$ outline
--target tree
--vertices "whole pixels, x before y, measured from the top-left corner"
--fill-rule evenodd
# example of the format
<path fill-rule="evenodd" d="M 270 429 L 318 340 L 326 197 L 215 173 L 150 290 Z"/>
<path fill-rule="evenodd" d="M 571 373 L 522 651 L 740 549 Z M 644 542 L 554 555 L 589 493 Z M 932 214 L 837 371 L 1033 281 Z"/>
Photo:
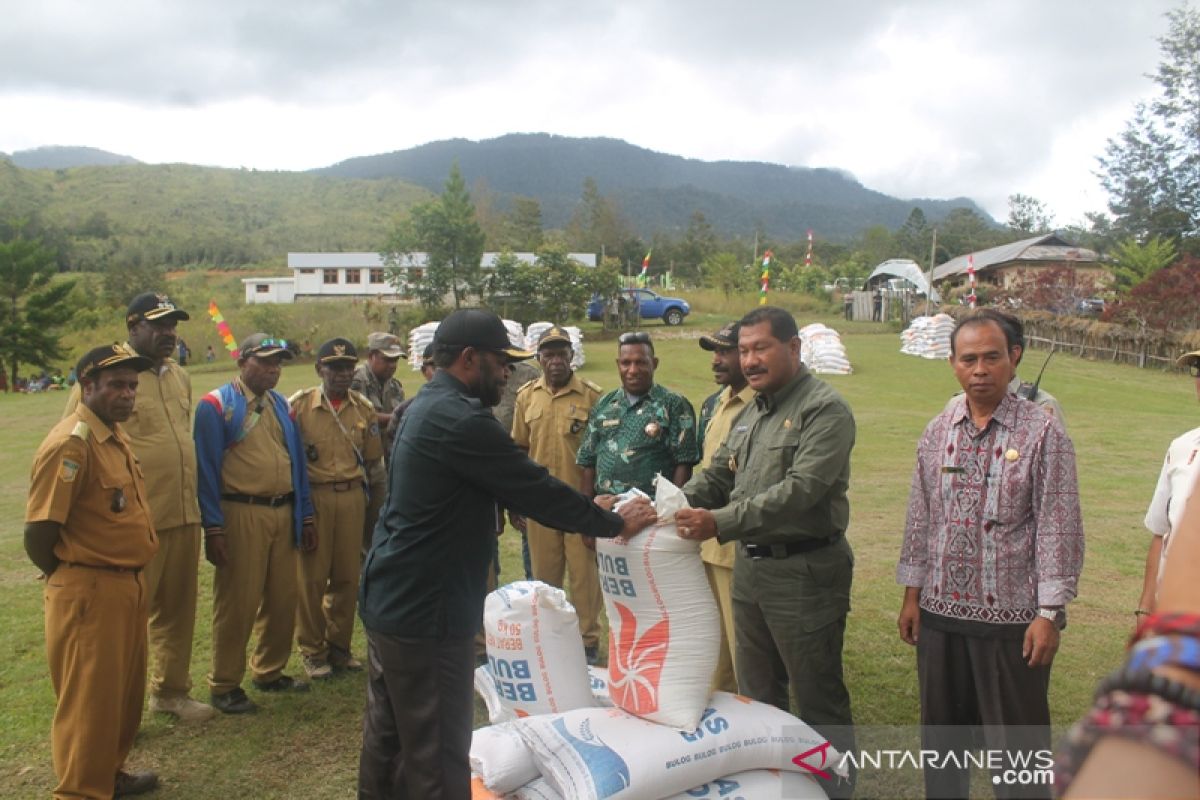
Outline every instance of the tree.
<path fill-rule="evenodd" d="M 682 245 L 679 249 L 679 261 L 676 272 L 681 277 L 694 280 L 700 276 L 700 265 L 713 253 L 717 250 L 718 244 L 715 232 L 703 212 L 695 210 L 690 217 Z"/>
<path fill-rule="evenodd" d="M 931 233 L 924 212 L 919 208 L 914 207 L 906 221 L 896 232 L 894 239 L 894 245 L 898 255 L 920 262 L 926 258 L 930 249 Z"/>
<path fill-rule="evenodd" d="M 1200 329 L 1200 305 L 1195 301 L 1200 295 L 1200 259 L 1193 257 L 1185 257 L 1172 266 L 1159 270 L 1133 288 L 1120 302 L 1109 307 L 1104 314 L 1104 319 L 1116 322 L 1131 323 L 1159 330 L 1171 330 L 1186 331 Z"/>
<path fill-rule="evenodd" d="M 1065 266 L 1057 266 L 1049 268 L 1033 270 L 1020 276 L 1012 286 L 989 299 L 995 302 L 1013 301 L 1020 304 L 1021 308 L 1048 311 L 1058 314 L 1070 314 L 1078 311 L 1082 300 L 1095 296 L 1100 289 L 1100 285 L 1096 277 Z M 982 292 L 976 291 L 982 301 Z"/>
<path fill-rule="evenodd" d="M 1053 216 L 1041 201 L 1031 196 L 1018 193 L 1008 196 L 1009 214 L 1007 224 L 1010 229 L 1024 234 L 1033 235 L 1047 233 L 1052 230 Z"/>
<path fill-rule="evenodd" d="M 1138 285 L 1159 270 L 1168 266 L 1177 260 L 1178 253 L 1172 241 L 1154 234 L 1143 244 L 1139 244 L 1136 239 L 1129 238 L 1119 243 L 1113 252 L 1115 266 L 1113 271 L 1118 289 L 1129 289 Z"/>
<path fill-rule="evenodd" d="M 72 310 L 67 298 L 73 286 L 71 281 L 54 281 L 56 270 L 55 255 L 39 241 L 25 239 L 19 235 L 0 243 L 0 350 L 0 368 L 7 366 L 9 374 L 8 386 L 15 388 L 20 365 L 24 363 L 45 368 L 64 357 L 57 331 L 71 316 Z"/>
<path fill-rule="evenodd" d="M 736 255 L 726 252 L 721 252 L 712 255 L 701 264 L 701 271 L 706 286 L 718 289 L 723 292 L 727 300 L 736 292 L 748 286 L 748 271 L 740 262 Z"/>
<path fill-rule="evenodd" d="M 485 236 L 475 217 L 475 211 L 457 163 L 452 167 L 443 192 L 438 200 L 419 204 L 412 209 L 410 217 L 397 227 L 385 245 L 381 254 L 389 270 L 389 281 L 406 293 L 414 294 L 426 309 L 440 308 L 449 293 L 456 309 L 473 297 L 482 298 L 484 291 L 481 263 Z M 399 267 L 419 251 L 425 253 L 426 259 L 420 279 L 413 279 L 410 272 Z"/>
<path fill-rule="evenodd" d="M 1195 242 L 1200 221 L 1200 13 L 1186 5 L 1167 13 L 1168 31 L 1159 41 L 1161 58 L 1156 72 L 1150 76 L 1161 92 L 1149 103 L 1139 103 L 1121 135 L 1107 142 L 1105 154 L 1099 158 L 1101 183 L 1109 195 L 1109 205 L 1119 232 L 1143 242 L 1155 235 Z"/>
<path fill-rule="evenodd" d="M 612 200 L 601 194 L 594 178 L 588 176 L 584 181 L 580 201 L 568 224 L 567 230 L 572 246 L 584 252 L 598 253 L 603 251 L 610 254 L 621 249 L 623 243 L 631 237 L 630 230 L 619 210 Z"/>
<path fill-rule="evenodd" d="M 518 196 L 513 198 L 512 208 L 504 220 L 502 246 L 516 251 L 537 252 L 542 248 L 544 237 L 541 205 L 536 198 Z"/>

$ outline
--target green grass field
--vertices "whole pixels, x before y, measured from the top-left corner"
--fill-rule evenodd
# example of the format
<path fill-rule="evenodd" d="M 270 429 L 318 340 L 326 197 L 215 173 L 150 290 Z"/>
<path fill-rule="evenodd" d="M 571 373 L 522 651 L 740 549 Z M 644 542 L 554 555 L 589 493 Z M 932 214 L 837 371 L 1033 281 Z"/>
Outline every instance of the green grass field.
<path fill-rule="evenodd" d="M 1141 524 L 1168 441 L 1197 422 L 1192 382 L 1178 375 L 1056 356 L 1043 385 L 1060 399 L 1077 449 L 1088 551 L 1080 590 L 1053 672 L 1051 699 L 1055 723 L 1067 723 L 1085 711 L 1097 680 L 1119 662 L 1137 601 L 1148 534 Z M 898 639 L 895 623 L 901 592 L 894 579 L 915 444 L 922 429 L 957 387 L 947 364 L 900 355 L 898 335 L 884 326 L 826 321 L 840 330 L 856 373 L 827 379 L 848 399 L 857 417 L 858 439 L 853 458 L 851 539 L 858 561 L 844 657 L 857 721 L 860 725 L 905 725 L 915 722 L 918 710 L 913 651 Z M 198 726 L 179 725 L 160 717 L 146 717 L 132 759 L 134 766 L 159 770 L 164 786 L 159 796 L 189 798 L 353 798 L 365 687 L 362 675 L 336 678 L 305 696 L 260 696 L 262 712 L 248 717 L 222 717 Z M 0 634 L 0 705 L 7 723 L 0 752 L 0 797 L 45 797 L 54 783 L 47 738 L 53 705 L 43 647 L 40 584 L 22 549 L 21 537 L 30 461 L 35 448 L 60 413 L 66 396 L 52 395 L 0 395 L 0 580 L 7 608 Z M 686 394 L 696 405 L 713 390 L 706 355 L 694 337 L 721 324 L 725 317 L 697 313 L 680 329 L 646 326 L 658 336 L 659 382 Z M 204 680 L 210 658 L 211 566 L 200 562 L 202 586 L 192 673 L 197 697 L 207 698 Z M 589 327 L 583 374 L 607 388 L 617 384 L 612 358 L 615 346 Z M 233 367 L 201 366 L 192 373 L 198 395 L 229 379 Z M 510 533 L 502 537 L 503 580 L 519 578 L 519 538 Z M 280 388 L 285 393 L 316 382 L 311 363 L 286 368 Z M 859 794 L 896 793 L 876 776 L 864 776 Z M 1034 375 L 1046 354 L 1030 351 L 1024 373 Z M 420 375 L 403 371 L 400 376 L 410 393 L 420 385 Z M 190 340 L 187 328 L 206 325 L 195 318 L 180 330 Z M 298 657 L 290 671 L 300 673 Z"/>

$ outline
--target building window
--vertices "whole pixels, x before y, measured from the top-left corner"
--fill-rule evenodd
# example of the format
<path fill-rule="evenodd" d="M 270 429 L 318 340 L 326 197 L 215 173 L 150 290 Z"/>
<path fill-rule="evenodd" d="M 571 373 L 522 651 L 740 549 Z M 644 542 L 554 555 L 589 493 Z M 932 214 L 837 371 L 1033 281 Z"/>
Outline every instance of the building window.
<path fill-rule="evenodd" d="M 315 270 L 311 268 L 302 268 L 298 270 L 300 274 L 310 275 L 315 273 Z"/>
<path fill-rule="evenodd" d="M 323 284 L 339 284 L 338 274 L 338 270 L 334 269 L 322 269 L 323 277 Z"/>
<path fill-rule="evenodd" d="M 255 291 L 259 294 L 266 294 L 270 292 L 270 286 L 267 284 L 256 284 Z"/>
<path fill-rule="evenodd" d="M 361 283 L 361 269 L 347 269 L 346 272 L 345 282 L 348 284 L 357 284 Z"/>
<path fill-rule="evenodd" d="M 385 278 L 384 269 L 380 268 L 371 268 L 369 272 L 369 280 L 371 284 L 381 284 L 385 283 Z"/>
<path fill-rule="evenodd" d="M 422 279 L 423 275 L 423 270 L 420 268 L 412 268 L 408 271 L 409 273 L 409 279 L 412 281 L 417 281 Z"/>

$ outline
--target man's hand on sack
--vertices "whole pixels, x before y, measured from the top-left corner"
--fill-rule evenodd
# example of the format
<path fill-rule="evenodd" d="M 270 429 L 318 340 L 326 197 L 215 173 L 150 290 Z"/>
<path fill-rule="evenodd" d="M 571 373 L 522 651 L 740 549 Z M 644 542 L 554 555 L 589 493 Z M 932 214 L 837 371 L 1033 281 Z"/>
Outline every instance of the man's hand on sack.
<path fill-rule="evenodd" d="M 718 536 L 718 532 L 714 517 L 709 510 L 690 508 L 677 511 L 674 518 L 680 538 L 701 541 Z"/>
<path fill-rule="evenodd" d="M 618 538 L 628 540 L 647 527 L 657 523 L 657 514 L 648 500 L 643 498 L 638 498 L 625 503 L 617 513 L 621 516 L 625 524 L 619 533 Z"/>

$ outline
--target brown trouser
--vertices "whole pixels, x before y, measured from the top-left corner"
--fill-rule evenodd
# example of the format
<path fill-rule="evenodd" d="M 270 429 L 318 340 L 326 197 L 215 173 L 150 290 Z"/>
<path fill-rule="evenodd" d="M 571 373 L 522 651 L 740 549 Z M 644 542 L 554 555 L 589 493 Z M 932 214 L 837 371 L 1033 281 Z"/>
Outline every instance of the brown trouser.
<path fill-rule="evenodd" d="M 190 667 L 195 623 L 201 528 L 197 523 L 158 531 L 159 549 L 145 570 L 149 609 L 149 646 L 152 664 L 149 677 L 149 690 L 151 694 L 166 698 L 187 696 L 191 688 Z"/>
<path fill-rule="evenodd" d="M 296 617 L 297 642 L 303 655 L 323 659 L 328 658 L 330 646 L 349 655 L 355 617 L 360 566 L 361 533 L 367 500 L 359 484 L 339 492 L 329 485 L 313 485 L 312 492 L 317 530 L 317 549 L 309 553 L 299 553 L 297 558 L 298 594 Z"/>
<path fill-rule="evenodd" d="M 406 639 L 368 630 L 368 690 L 359 773 L 358 796 L 364 800 L 467 800 L 471 797 L 469 756 L 474 708 L 473 691 L 472 639 L 436 640 Z"/>
<path fill-rule="evenodd" d="M 57 798 L 111 798 L 115 777 L 131 749 L 140 721 L 145 689 L 146 662 L 147 596 L 143 574 L 62 565 L 48 578 L 44 589 L 46 645 L 50 675 L 57 701 L 51 732 L 52 759 L 59 782 L 53 794 Z"/>
<path fill-rule="evenodd" d="M 258 636 L 258 643 L 250 663 L 254 681 L 268 683 L 281 676 L 290 656 L 296 609 L 296 550 L 293 543 L 293 509 L 289 504 L 274 508 L 222 501 L 221 506 L 225 521 L 225 534 L 229 564 L 215 569 L 213 588 L 213 667 L 207 681 L 213 694 L 225 694 L 240 686 L 246 670 L 246 647 L 252 632 Z"/>
<path fill-rule="evenodd" d="M 564 576 L 569 570 L 570 580 L 568 596 L 577 613 L 579 626 L 585 647 L 596 647 L 601 635 L 600 615 L 603 603 L 598 574 L 595 551 L 585 545 L 581 535 L 563 533 L 541 525 L 530 519 L 527 523 L 527 536 L 531 559 L 533 578 L 559 588 L 564 588 Z"/>
<path fill-rule="evenodd" d="M 706 576 L 718 606 L 721 638 L 718 661 L 711 687 L 712 691 L 738 692 L 734 666 L 734 647 L 735 641 L 733 619 L 732 592 L 733 568 L 704 562 Z"/>

